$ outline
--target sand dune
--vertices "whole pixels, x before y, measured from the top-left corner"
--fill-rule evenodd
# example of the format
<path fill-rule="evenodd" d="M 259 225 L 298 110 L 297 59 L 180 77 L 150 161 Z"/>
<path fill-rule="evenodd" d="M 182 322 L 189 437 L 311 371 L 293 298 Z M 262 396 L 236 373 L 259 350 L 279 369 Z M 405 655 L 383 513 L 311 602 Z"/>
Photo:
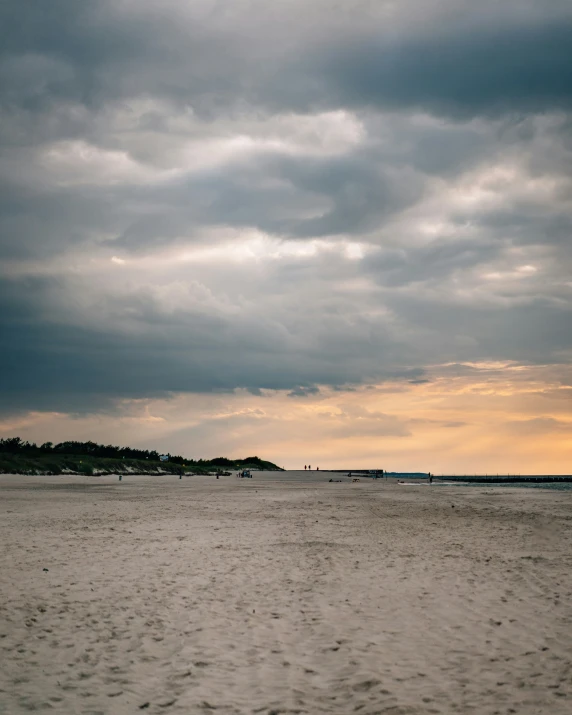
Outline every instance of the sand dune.
<path fill-rule="evenodd" d="M 47 710 L 59 713 L 300 713 L 422 714 L 429 713 L 551 713 L 570 713 L 572 686 L 572 493 L 520 489 L 400 487 L 392 482 L 328 483 L 329 474 L 255 474 L 252 480 L 206 477 L 124 477 L 120 484 L 115 478 L 0 476 L 1 591 L 0 596 L 0 714 Z"/>

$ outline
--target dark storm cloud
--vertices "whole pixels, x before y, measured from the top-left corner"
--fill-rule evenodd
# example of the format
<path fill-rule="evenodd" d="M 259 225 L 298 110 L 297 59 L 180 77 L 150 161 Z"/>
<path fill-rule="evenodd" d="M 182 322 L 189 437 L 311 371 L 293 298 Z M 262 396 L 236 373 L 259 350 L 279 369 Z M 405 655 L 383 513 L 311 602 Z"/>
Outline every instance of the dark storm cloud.
<path fill-rule="evenodd" d="M 292 42 L 287 24 L 281 34 L 280 15 L 260 6 L 258 18 L 239 7 L 233 18 L 212 10 L 184 16 L 184 6 L 173 4 L 164 10 L 151 4 L 127 5 L 110 2 L 79 3 L 68 0 L 34 4 L 33 11 L 14 1 L 3 3 L 0 18 L 3 27 L 11 27 L 3 41 L 5 101 L 34 110 L 58 101 L 73 100 L 94 107 L 115 98 L 143 95 L 159 96 L 190 103 L 210 116 L 244 101 L 282 111 L 341 106 L 411 107 L 457 116 L 568 108 L 572 98 L 572 60 L 569 50 L 572 40 L 572 14 L 565 4 L 560 12 L 546 12 L 546 21 L 534 14 L 528 20 L 510 16 L 510 6 L 518 11 L 519 3 L 507 3 L 508 13 L 495 12 L 494 5 L 470 8 L 463 22 L 438 14 L 429 18 L 422 31 L 415 22 L 395 28 L 373 17 L 367 32 L 363 22 L 350 22 L 345 32 L 337 27 L 327 42 L 317 22 L 314 33 L 302 32 L 299 40 Z M 292 5 L 289 22 L 296 18 L 297 7 Z"/>
<path fill-rule="evenodd" d="M 78 287 L 49 279 L 5 281 L 7 291 L 0 307 L 0 367 L 4 410 L 30 409 L 80 412 L 103 408 L 117 398 L 158 397 L 180 392 L 229 392 L 240 386 L 258 395 L 262 389 L 291 391 L 292 396 L 306 396 L 319 393 L 315 382 L 330 384 L 359 383 L 367 376 L 371 381 L 401 379 L 421 372 L 375 365 L 370 355 L 392 354 L 401 349 L 379 327 L 325 319 L 325 325 L 312 334 L 313 320 L 298 320 L 286 310 L 281 320 L 290 324 L 288 331 L 272 324 L 274 318 L 265 312 L 264 307 L 229 316 L 190 309 L 168 313 L 150 296 L 143 291 L 126 297 L 99 301 L 97 306 L 85 311 L 85 324 L 79 324 L 67 307 Z M 345 340 L 352 340 L 355 357 L 349 360 Z"/>
<path fill-rule="evenodd" d="M 491 302 L 487 305 L 479 301 L 468 303 L 462 300 L 456 301 L 450 296 L 435 296 L 429 292 L 424 294 L 395 294 L 386 298 L 387 302 L 409 328 L 418 333 L 416 341 L 425 346 L 428 355 L 438 355 L 443 362 L 459 360 L 487 360 L 494 356 L 506 359 L 541 364 L 566 362 L 572 350 L 572 306 L 568 303 L 535 295 L 529 299 L 517 299 L 516 303 L 502 300 L 502 293 L 497 302 Z"/>
<path fill-rule="evenodd" d="M 291 390 L 288 394 L 289 397 L 306 397 L 319 394 L 319 388 L 315 386 L 298 386 Z"/>
<path fill-rule="evenodd" d="M 285 390 L 291 397 L 313 397 L 323 384 L 341 390 L 391 379 L 423 384 L 427 366 L 444 361 L 502 359 L 565 363 L 572 350 L 568 289 L 571 185 L 572 13 L 566 3 L 547 3 L 527 14 L 521 2 L 465 4 L 469 15 L 451 12 L 458 2 L 401 2 L 389 19 L 357 2 L 331 14 L 327 3 L 237 3 L 223 11 L 217 4 L 56 0 L 30 4 L 8 0 L 0 5 L 0 25 L 5 29 L 0 51 L 0 242 L 5 288 L 0 306 L 2 402 L 4 411 L 27 409 L 77 411 L 108 409 L 115 398 L 160 396 L 180 392 Z M 227 242 L 239 247 L 255 232 L 309 249 L 293 258 L 246 246 L 243 257 L 230 266 L 221 253 L 201 264 L 161 264 L 166 251 Z M 157 257 L 156 265 L 128 268 L 143 256 Z M 403 428 L 371 423 L 371 435 Z"/>
<path fill-rule="evenodd" d="M 432 35 L 386 40 L 382 37 L 360 38 L 348 46 L 332 48 L 324 57 L 316 56 L 312 94 L 327 102 L 347 106 L 410 107 L 460 118 L 481 115 L 495 115 L 507 112 L 536 112 L 551 109 L 571 108 L 572 102 L 572 58 L 569 48 L 572 44 L 572 22 L 569 17 L 563 22 L 503 27 L 487 26 L 480 28 L 450 28 L 444 32 L 435 31 Z"/>

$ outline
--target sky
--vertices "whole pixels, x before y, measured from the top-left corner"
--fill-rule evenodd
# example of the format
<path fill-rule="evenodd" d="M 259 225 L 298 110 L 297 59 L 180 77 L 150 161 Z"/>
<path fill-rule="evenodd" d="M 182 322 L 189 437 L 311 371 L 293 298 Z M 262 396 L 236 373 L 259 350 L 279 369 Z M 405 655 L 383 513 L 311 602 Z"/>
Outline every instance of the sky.
<path fill-rule="evenodd" d="M 572 6 L 569 0 L 311 0 L 101 0 L 3 1 L 0 13 L 0 434 L 42 442 L 78 439 L 163 450 L 195 458 L 260 456 L 286 467 L 376 468 L 439 473 L 570 473 L 572 466 Z"/>

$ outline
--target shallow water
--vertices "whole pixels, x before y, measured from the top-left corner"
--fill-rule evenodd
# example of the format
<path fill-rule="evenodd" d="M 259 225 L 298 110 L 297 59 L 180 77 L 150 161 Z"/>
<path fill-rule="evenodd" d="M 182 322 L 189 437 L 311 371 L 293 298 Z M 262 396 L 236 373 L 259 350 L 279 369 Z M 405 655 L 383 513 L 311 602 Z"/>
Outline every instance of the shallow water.
<path fill-rule="evenodd" d="M 480 487 L 494 487 L 511 488 L 540 489 L 556 491 L 572 491 L 572 482 L 544 483 L 517 482 L 513 483 L 491 482 L 481 483 L 457 482 L 455 483 L 446 483 L 447 486 Z M 440 483 L 435 481 L 434 485 Z"/>

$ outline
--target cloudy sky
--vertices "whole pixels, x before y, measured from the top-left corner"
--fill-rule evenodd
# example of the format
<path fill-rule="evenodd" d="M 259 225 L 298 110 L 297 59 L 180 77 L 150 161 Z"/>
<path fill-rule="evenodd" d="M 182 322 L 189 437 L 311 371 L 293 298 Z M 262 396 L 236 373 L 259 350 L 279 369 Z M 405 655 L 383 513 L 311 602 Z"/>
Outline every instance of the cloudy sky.
<path fill-rule="evenodd" d="M 0 433 L 36 440 L 87 439 L 161 449 L 196 457 L 259 455 L 292 469 L 301 465 L 383 467 L 389 470 L 571 472 L 572 463 L 572 4 L 567 0 L 232 0 L 55 0 L 33 3 L 5 0 L 0 6 L 0 271 Z"/>

